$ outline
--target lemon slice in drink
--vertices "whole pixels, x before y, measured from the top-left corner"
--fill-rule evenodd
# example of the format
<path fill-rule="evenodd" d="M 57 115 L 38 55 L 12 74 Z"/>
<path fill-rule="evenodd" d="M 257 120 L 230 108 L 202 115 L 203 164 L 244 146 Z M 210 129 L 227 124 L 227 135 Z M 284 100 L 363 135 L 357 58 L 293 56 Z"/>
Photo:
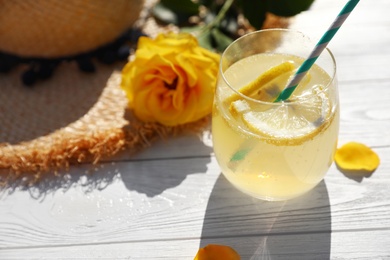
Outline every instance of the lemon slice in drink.
<path fill-rule="evenodd" d="M 269 138 L 274 142 L 285 145 L 299 144 L 300 143 L 310 139 L 323 129 L 325 126 L 330 114 L 330 106 L 328 97 L 324 92 L 318 91 L 318 92 L 293 102 L 274 103 L 274 104 L 267 106 L 267 110 L 256 111 L 256 108 L 249 110 L 247 110 L 241 114 L 242 120 L 248 129 L 258 134 Z"/>
<path fill-rule="evenodd" d="M 315 135 L 326 125 L 325 123 L 330 113 L 330 106 L 328 97 L 322 90 L 322 86 L 317 86 L 307 90 L 306 86 L 311 79 L 309 74 L 303 79 L 295 91 L 300 97 L 291 102 L 272 103 L 283 89 L 294 72 L 295 66 L 290 62 L 284 62 L 268 70 L 251 83 L 238 90 L 253 99 L 264 101 L 269 103 L 258 104 L 241 99 L 239 95 L 228 97 L 227 102 L 231 102 L 229 108 L 230 113 L 236 118 L 240 118 L 245 126 L 253 132 L 265 137 L 273 142 L 284 144 L 295 144 L 300 143 L 310 138 Z"/>

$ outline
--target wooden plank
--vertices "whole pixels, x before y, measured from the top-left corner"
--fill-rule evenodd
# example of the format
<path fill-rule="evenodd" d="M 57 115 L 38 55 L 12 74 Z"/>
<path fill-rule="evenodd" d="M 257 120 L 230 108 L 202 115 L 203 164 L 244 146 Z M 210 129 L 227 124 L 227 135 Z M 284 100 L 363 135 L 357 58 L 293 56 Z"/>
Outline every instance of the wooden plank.
<path fill-rule="evenodd" d="M 315 0 L 310 9 L 290 19 L 291 25 L 294 28 L 299 29 L 310 30 L 310 33 L 317 38 L 321 37 L 322 35 L 334 20 L 347 1 L 327 0 L 329 1 L 321 0 Z M 389 16 L 386 14 L 390 7 L 390 3 L 385 0 L 375 0 L 373 1 L 361 1 L 356 7 L 343 25 L 336 37 L 332 41 L 336 40 L 353 28 L 358 29 L 358 28 L 365 29 L 370 28 L 375 31 L 379 27 L 388 27 Z M 372 40 L 368 38 L 360 38 L 360 42 L 366 42 Z M 387 36 L 379 33 L 378 37 L 387 37 Z M 369 33 L 371 32 L 363 30 L 362 33 Z M 356 36 L 362 36 L 365 34 L 355 35 Z"/>
<path fill-rule="evenodd" d="M 91 241 L 98 242 L 120 240 L 124 238 L 132 240 L 175 237 L 177 232 L 187 236 L 199 236 L 200 229 L 187 230 L 188 225 L 201 226 L 207 199 L 219 171 L 207 170 L 207 166 L 210 162 L 210 158 L 199 158 L 194 160 L 187 159 L 132 162 L 106 164 L 94 169 L 90 166 L 76 167 L 71 170 L 69 178 L 45 181 L 30 189 L 24 190 L 19 189 L 3 191 L 0 203 L 0 248 L 12 246 L 49 245 L 87 243 Z"/>
<path fill-rule="evenodd" d="M 370 81 L 355 81 L 351 82 L 340 82 L 339 86 L 341 114 L 340 119 L 339 143 L 342 144 L 348 141 L 355 141 L 364 143 L 369 146 L 390 146 L 390 88 L 389 89 L 390 82 L 384 81 L 368 82 Z"/>
<path fill-rule="evenodd" d="M 386 259 L 390 258 L 390 250 L 388 246 L 388 237 L 390 233 L 387 229 L 382 231 L 375 231 L 375 239 L 367 239 L 372 236 L 373 231 L 342 232 L 307 234 L 276 235 L 268 234 L 261 236 L 239 237 L 220 237 L 197 239 L 169 240 L 160 241 L 134 242 L 123 241 L 119 243 L 102 244 L 77 245 L 62 247 L 30 248 L 20 248 L 0 250 L 0 258 L 9 260 L 22 259 L 36 260 L 55 259 L 101 259 L 158 260 L 174 260 L 193 259 L 199 247 L 203 247 L 208 244 L 220 244 L 232 246 L 240 255 L 242 259 L 302 259 L 344 259 L 359 260 Z"/>
<path fill-rule="evenodd" d="M 388 26 L 390 19 L 386 13 L 390 8 L 390 1 L 373 1 L 361 1 L 342 27 L 329 44 L 329 47 L 335 56 L 338 66 L 338 73 L 340 81 L 352 80 L 357 81 L 362 80 L 389 79 L 390 75 L 387 70 L 390 51 L 390 36 Z M 316 0 L 311 9 L 293 18 L 289 27 L 303 32 L 309 36 L 314 40 L 319 39 L 328 28 L 346 1 L 320 1 Z"/>
<path fill-rule="evenodd" d="M 390 164 L 389 160 L 383 160 L 382 165 L 370 178 L 364 178 L 359 182 L 345 176 L 332 167 L 324 182 L 311 192 L 302 198 L 284 203 L 265 202 L 251 198 L 234 189 L 220 174 L 215 158 L 196 158 L 188 159 L 109 163 L 100 167 L 91 175 L 78 174 L 88 170 L 88 166 L 73 169 L 68 180 L 43 183 L 39 186 L 28 190 L 2 191 L 0 206 L 0 249 L 19 247 L 50 246 L 61 246 L 90 243 L 112 243 L 123 241 L 175 240 L 179 239 L 220 236 L 247 236 L 267 234 L 271 226 L 274 233 L 291 234 L 303 232 L 312 233 L 320 233 L 333 231 L 364 230 L 386 228 L 390 227 L 390 194 L 388 193 Z M 390 158 L 390 148 L 376 149 L 382 158 Z"/>

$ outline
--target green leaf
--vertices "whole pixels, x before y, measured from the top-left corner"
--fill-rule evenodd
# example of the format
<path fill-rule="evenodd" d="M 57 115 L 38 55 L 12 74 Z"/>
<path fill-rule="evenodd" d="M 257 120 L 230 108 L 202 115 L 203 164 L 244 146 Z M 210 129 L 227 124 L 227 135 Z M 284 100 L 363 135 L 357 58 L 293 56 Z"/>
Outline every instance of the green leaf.
<path fill-rule="evenodd" d="M 199 10 L 199 5 L 190 0 L 160 0 L 160 2 L 159 3 L 170 9 L 174 12 L 179 13 L 190 15 L 194 15 L 198 14 Z"/>
<path fill-rule="evenodd" d="M 215 4 L 215 1 L 213 0 L 199 0 L 199 2 L 200 4 L 205 6 L 208 7 L 213 6 L 211 5 Z"/>
<path fill-rule="evenodd" d="M 212 40 L 214 40 L 217 51 L 222 52 L 233 42 L 233 39 L 232 39 L 226 35 L 217 28 L 213 28 L 211 31 Z"/>
<path fill-rule="evenodd" d="M 260 30 L 266 18 L 267 4 L 265 0 L 241 0 L 239 3 L 242 9 L 243 14 L 248 20 L 252 26 Z M 290 0 L 291 2 L 296 1 L 294 0 Z M 271 0 L 272 3 L 273 0 Z"/>
<path fill-rule="evenodd" d="M 182 1 L 180 0 L 162 0 L 153 7 L 152 12 L 155 18 L 163 22 L 168 24 L 170 23 L 178 25 L 185 23 L 187 23 L 190 16 L 197 15 L 199 10 L 199 5 L 192 2 L 193 1 L 187 0 Z"/>
<path fill-rule="evenodd" d="M 303 11 L 307 10 L 311 5 L 314 1 L 315 0 L 268 0 L 268 11 L 276 15 L 287 17 L 294 16 L 298 14 Z"/>

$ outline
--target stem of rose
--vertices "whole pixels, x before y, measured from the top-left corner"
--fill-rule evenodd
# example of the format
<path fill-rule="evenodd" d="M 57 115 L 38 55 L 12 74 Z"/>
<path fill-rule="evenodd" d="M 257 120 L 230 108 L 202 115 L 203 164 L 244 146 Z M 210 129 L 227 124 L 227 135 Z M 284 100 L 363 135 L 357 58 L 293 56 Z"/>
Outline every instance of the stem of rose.
<path fill-rule="evenodd" d="M 227 12 L 230 8 L 234 1 L 235 0 L 226 0 L 221 9 L 218 13 L 218 14 L 214 20 L 203 27 L 199 34 L 200 35 L 210 30 L 214 27 L 220 24 L 220 23 L 225 16 Z"/>

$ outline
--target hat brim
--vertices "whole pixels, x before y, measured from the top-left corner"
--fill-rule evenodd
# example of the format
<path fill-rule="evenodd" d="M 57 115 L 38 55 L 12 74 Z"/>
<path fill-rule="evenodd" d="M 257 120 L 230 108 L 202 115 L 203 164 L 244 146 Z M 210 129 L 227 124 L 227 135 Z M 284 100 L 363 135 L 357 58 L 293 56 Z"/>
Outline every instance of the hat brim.
<path fill-rule="evenodd" d="M 141 122 L 135 118 L 127 107 L 128 101 L 120 86 L 122 63 L 110 66 L 104 65 L 99 65 L 95 74 L 88 74 L 78 71 L 74 63 L 63 63 L 58 69 L 54 77 L 31 88 L 24 87 L 20 80 L 20 71 L 17 70 L 0 78 L 0 163 L 1 175 L 7 179 L 13 179 L 23 175 L 32 176 L 29 181 L 40 179 L 45 174 L 52 173 L 76 163 L 91 162 L 96 163 L 103 159 L 114 155 L 124 149 L 130 149 L 134 152 L 150 145 L 155 140 L 188 131 L 198 131 L 206 126 L 209 119 L 205 118 L 191 124 L 174 127 L 166 127 L 156 123 L 147 123 Z"/>

